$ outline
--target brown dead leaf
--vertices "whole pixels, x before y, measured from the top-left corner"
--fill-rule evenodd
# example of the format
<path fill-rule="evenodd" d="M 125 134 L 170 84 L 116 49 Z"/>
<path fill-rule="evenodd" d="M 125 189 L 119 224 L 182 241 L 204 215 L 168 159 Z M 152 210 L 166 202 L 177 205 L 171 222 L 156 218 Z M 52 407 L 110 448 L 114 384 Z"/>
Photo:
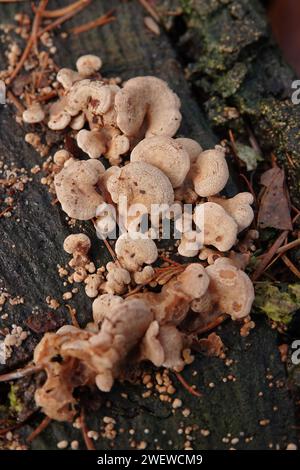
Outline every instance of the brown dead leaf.
<path fill-rule="evenodd" d="M 285 182 L 285 175 L 284 170 L 276 166 L 262 174 L 260 183 L 266 187 L 261 198 L 258 216 L 258 224 L 260 228 L 266 228 L 268 227 L 283 230 L 292 230 L 292 224 L 289 203 L 289 198 Z"/>

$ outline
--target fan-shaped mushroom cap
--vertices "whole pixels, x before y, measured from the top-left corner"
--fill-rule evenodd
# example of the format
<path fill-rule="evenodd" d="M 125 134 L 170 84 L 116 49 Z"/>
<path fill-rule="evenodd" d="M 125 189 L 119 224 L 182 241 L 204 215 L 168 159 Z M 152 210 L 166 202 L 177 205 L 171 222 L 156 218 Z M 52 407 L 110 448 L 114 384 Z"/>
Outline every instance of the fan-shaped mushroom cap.
<path fill-rule="evenodd" d="M 161 325 L 155 320 L 150 325 L 143 339 L 141 347 L 141 358 L 149 360 L 157 367 L 163 366 L 172 369 L 181 369 L 184 365 L 181 354 L 183 347 L 182 333 L 177 330 L 175 326 L 171 325 Z"/>
<path fill-rule="evenodd" d="M 72 234 L 67 237 L 64 241 L 63 247 L 65 251 L 69 254 L 73 254 L 76 252 L 78 252 L 86 255 L 89 251 L 91 247 L 91 243 L 90 239 L 87 235 L 83 233 L 78 233 L 80 234 Z"/>
<path fill-rule="evenodd" d="M 152 204 L 162 204 L 171 205 L 174 201 L 174 192 L 171 184 L 168 178 L 157 168 L 145 162 L 132 162 L 122 168 L 114 167 L 109 176 L 106 182 L 106 186 L 114 203 L 119 203 L 119 197 L 126 197 L 128 210 L 133 204 L 142 205 L 141 210 L 150 213 Z M 120 215 L 123 215 L 122 210 L 119 206 Z"/>
<path fill-rule="evenodd" d="M 66 97 L 66 103 L 65 110 L 72 116 L 76 116 L 80 112 L 89 106 L 93 111 L 96 114 L 102 115 L 110 109 L 113 104 L 113 94 L 110 85 L 106 85 L 100 81 L 93 81 L 88 79 L 84 79 L 77 82 L 73 85 Z"/>
<path fill-rule="evenodd" d="M 176 138 L 176 142 L 180 144 L 185 150 L 188 154 L 190 159 L 191 164 L 195 162 L 197 158 L 203 151 L 203 150 L 199 143 L 193 139 L 181 137 L 182 138 Z"/>
<path fill-rule="evenodd" d="M 76 138 L 78 146 L 86 153 L 88 154 L 90 158 L 99 158 L 106 150 L 106 146 L 105 139 L 101 131 L 95 130 L 90 131 L 85 129 L 81 129 L 78 133 Z"/>
<path fill-rule="evenodd" d="M 179 128 L 181 120 L 180 107 L 180 101 L 178 97 L 168 86 L 166 82 L 158 78 L 151 76 L 142 76 L 133 78 L 127 81 L 124 86 L 117 94 L 115 98 L 115 105 L 117 113 L 117 124 L 123 133 L 129 136 L 136 136 L 139 132 L 146 118 L 147 126 L 146 137 L 150 137 L 156 135 L 162 135 L 173 136 Z"/>
<path fill-rule="evenodd" d="M 94 322 L 98 324 L 102 322 L 105 317 L 109 317 L 111 310 L 125 301 L 122 297 L 116 295 L 110 294 L 102 294 L 95 299 L 92 306 L 93 316 Z"/>
<path fill-rule="evenodd" d="M 207 150 L 201 153 L 197 158 L 192 168 L 191 175 L 196 193 L 202 197 L 212 196 L 220 192 L 225 186 L 229 177 L 229 172 L 225 156 L 225 150 L 222 146 L 217 146 L 212 150 Z"/>
<path fill-rule="evenodd" d="M 69 124 L 71 120 L 71 116 L 70 115 L 65 109 L 66 102 L 66 97 L 63 97 L 51 105 L 49 112 L 49 116 L 48 127 L 53 130 L 61 130 L 66 128 Z"/>
<path fill-rule="evenodd" d="M 252 282 L 246 273 L 232 265 L 230 261 L 225 258 L 218 258 L 214 264 L 207 267 L 205 269 L 210 279 L 209 292 L 212 298 L 212 300 L 219 308 L 221 313 L 229 314 L 234 319 L 246 317 L 250 313 L 252 304 L 254 299 L 254 290 Z"/>
<path fill-rule="evenodd" d="M 183 182 L 190 168 L 190 159 L 188 154 L 183 147 L 178 141 L 167 136 L 154 136 L 143 140 L 132 150 L 130 160 L 133 162 L 141 161 L 146 162 L 160 169 L 169 179 L 174 188 L 179 187 Z"/>
<path fill-rule="evenodd" d="M 79 73 L 83 76 L 87 77 L 94 74 L 95 72 L 99 71 L 102 65 L 102 61 L 101 58 L 95 55 L 90 54 L 86 54 L 78 58 L 78 59 L 76 63 L 76 67 Z"/>
<path fill-rule="evenodd" d="M 92 159 L 85 161 L 67 161 L 68 165 L 63 168 L 55 177 L 54 181 L 57 197 L 61 204 L 63 209 L 69 217 L 81 220 L 88 220 L 92 218 L 96 215 L 96 209 L 103 200 L 102 196 L 97 190 L 97 184 L 105 169 L 101 162 Z"/>
<path fill-rule="evenodd" d="M 248 192 L 243 192 L 238 194 L 232 198 L 228 199 L 224 199 L 219 197 L 213 197 L 209 198 L 211 201 L 216 203 L 223 207 L 230 216 L 235 220 L 238 225 L 239 232 L 250 226 L 253 220 L 254 216 L 253 210 L 250 205 L 253 204 L 254 200 L 253 195 Z"/>
<path fill-rule="evenodd" d="M 135 239 L 131 238 L 128 233 L 123 233 L 118 239 L 115 245 L 115 251 L 118 258 L 122 265 L 128 270 L 132 272 L 139 270 L 144 264 L 151 264 L 156 261 L 158 255 L 158 251 L 155 242 L 150 238 L 139 238 Z"/>
<path fill-rule="evenodd" d="M 221 251 L 226 251 L 230 250 L 237 240 L 238 226 L 234 219 L 218 204 L 210 202 L 197 205 L 194 214 L 194 221 L 197 227 L 202 231 L 204 231 L 203 236 L 203 245 L 212 245 Z"/>

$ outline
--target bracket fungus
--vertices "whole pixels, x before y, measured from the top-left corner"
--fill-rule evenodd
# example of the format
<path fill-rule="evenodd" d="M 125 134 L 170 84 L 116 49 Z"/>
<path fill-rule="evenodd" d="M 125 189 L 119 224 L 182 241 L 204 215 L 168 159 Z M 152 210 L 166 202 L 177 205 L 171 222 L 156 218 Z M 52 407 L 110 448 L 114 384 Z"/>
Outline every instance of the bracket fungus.
<path fill-rule="evenodd" d="M 83 77 L 88 77 L 94 74 L 99 71 L 102 66 L 102 62 L 101 58 L 95 55 L 91 54 L 87 54 L 78 58 L 76 62 L 76 67 L 80 75 L 85 76 Z"/>
<path fill-rule="evenodd" d="M 182 145 L 178 141 L 178 139 L 173 139 L 167 136 L 153 136 L 155 137 L 146 138 L 136 145 L 131 154 L 130 160 L 133 162 L 146 162 L 160 169 L 170 180 L 174 189 L 182 185 L 190 168 L 190 157 Z"/>
<path fill-rule="evenodd" d="M 62 206 L 62 209 L 66 212 L 68 216 L 80 220 L 88 220 L 94 217 L 98 206 L 103 202 L 103 198 L 98 190 L 98 182 L 105 169 L 101 162 L 92 159 L 85 161 L 68 160 L 67 164 L 63 168 L 55 177 L 54 181 L 57 197 Z"/>
<path fill-rule="evenodd" d="M 180 101 L 177 95 L 171 90 L 166 82 L 158 78 L 151 76 L 142 76 L 130 79 L 126 82 L 121 90 L 116 94 L 115 101 L 115 106 L 117 114 L 117 124 L 119 128 L 125 135 L 132 136 L 137 136 L 140 132 L 144 123 L 146 122 L 146 137 L 158 135 L 164 135 L 172 137 L 177 131 L 181 122 Z"/>

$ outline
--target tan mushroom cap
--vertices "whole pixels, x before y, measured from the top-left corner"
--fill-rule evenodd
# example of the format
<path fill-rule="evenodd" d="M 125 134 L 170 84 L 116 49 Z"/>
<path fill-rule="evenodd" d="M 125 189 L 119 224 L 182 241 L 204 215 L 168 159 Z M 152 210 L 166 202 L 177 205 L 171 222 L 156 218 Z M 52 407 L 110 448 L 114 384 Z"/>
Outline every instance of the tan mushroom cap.
<path fill-rule="evenodd" d="M 245 272 L 235 267 L 225 258 L 220 258 L 215 261 L 215 263 L 205 268 L 210 280 L 209 292 L 212 297 L 212 301 L 216 303 L 221 313 L 229 314 L 233 319 L 237 319 L 245 317 L 250 313 L 252 304 L 255 296 L 252 282 Z"/>
<path fill-rule="evenodd" d="M 24 122 L 27 123 L 32 124 L 39 123 L 44 120 L 45 116 L 45 113 L 40 103 L 36 102 L 37 103 L 34 103 L 24 111 L 22 117 Z"/>
<path fill-rule="evenodd" d="M 99 71 L 102 66 L 102 62 L 101 58 L 95 55 L 91 54 L 87 54 L 78 58 L 76 62 L 76 67 L 79 73 L 83 76 L 87 77 L 94 74 L 95 72 Z"/>
<path fill-rule="evenodd" d="M 203 245 L 211 245 L 215 247 L 220 251 L 226 251 L 230 250 L 237 240 L 238 226 L 234 219 L 218 204 L 211 202 L 205 202 L 207 203 L 200 204 L 196 206 L 194 214 L 194 221 L 196 225 L 203 233 Z"/>
<path fill-rule="evenodd" d="M 99 158 L 101 155 L 105 153 L 106 149 L 106 144 L 105 137 L 101 131 L 95 130 L 90 131 L 85 129 L 81 129 L 78 133 L 76 137 L 77 143 L 79 147 L 86 153 L 88 154 L 90 158 L 95 159 Z"/>
<path fill-rule="evenodd" d="M 125 300 L 120 296 L 109 294 L 102 294 L 95 299 L 92 305 L 93 317 L 95 323 L 100 324 L 105 317 L 109 317 L 111 310 L 115 308 L 116 306 L 121 304 Z"/>
<path fill-rule="evenodd" d="M 177 278 L 178 284 L 179 282 L 180 289 L 192 299 L 198 298 L 204 295 L 207 290 L 209 283 L 209 278 L 203 266 L 199 263 L 193 263 L 188 266 Z"/>
<path fill-rule="evenodd" d="M 114 171 L 112 171 L 106 182 L 106 186 L 110 194 L 112 199 L 115 203 L 119 203 L 119 198 L 124 195 L 127 199 L 127 205 L 128 209 L 134 204 L 139 204 L 144 206 L 145 211 L 150 213 L 152 204 L 162 204 L 171 205 L 174 201 L 174 192 L 169 179 L 157 168 L 145 162 L 131 162 L 122 168 L 114 167 Z"/>
<path fill-rule="evenodd" d="M 128 270 L 132 272 L 139 270 L 144 264 L 151 264 L 156 261 L 158 256 L 158 252 L 157 247 L 154 241 L 150 238 L 141 238 L 135 239 L 131 238 L 128 233 L 123 233 L 118 239 L 115 245 L 115 251 L 118 258 L 122 265 Z"/>
<path fill-rule="evenodd" d="M 68 160 L 72 157 L 71 156 L 70 152 L 64 149 L 59 149 L 61 150 L 56 151 L 53 157 L 53 161 L 59 166 L 63 166 L 67 160 Z"/>
<path fill-rule="evenodd" d="M 188 154 L 181 144 L 178 141 L 167 136 L 153 136 L 155 137 L 146 138 L 139 143 L 133 150 L 130 158 L 131 162 L 144 161 L 160 169 L 169 179 L 174 189 L 175 188 L 181 186 L 185 179 L 190 167 L 190 159 Z"/>
<path fill-rule="evenodd" d="M 91 247 L 91 243 L 90 239 L 87 235 L 83 233 L 78 233 L 80 234 L 72 234 L 67 237 L 64 241 L 63 247 L 65 251 L 69 254 L 73 254 L 76 252 L 78 252 L 82 254 L 87 254 Z"/>
<path fill-rule="evenodd" d="M 252 194 L 248 192 L 243 192 L 238 194 L 232 198 L 228 199 L 224 199 L 219 197 L 211 197 L 210 200 L 222 206 L 226 211 L 235 220 L 238 225 L 239 232 L 250 226 L 254 218 L 254 212 L 250 205 L 254 203 L 254 198 Z"/>
<path fill-rule="evenodd" d="M 201 153 L 197 158 L 192 168 L 191 175 L 196 193 L 202 197 L 212 196 L 220 192 L 225 186 L 229 177 L 229 172 L 225 156 L 225 150 L 222 146 L 217 146 L 212 150 L 207 150 Z"/>
<path fill-rule="evenodd" d="M 67 68 L 63 68 L 58 71 L 56 78 L 58 82 L 62 85 L 65 90 L 70 90 L 74 83 L 77 81 L 81 80 L 83 77 L 77 72 L 71 69 Z"/>
<path fill-rule="evenodd" d="M 85 161 L 68 161 L 66 166 L 56 175 L 54 181 L 57 197 L 68 216 L 80 220 L 89 220 L 95 216 L 97 207 L 103 202 L 103 198 L 97 190 L 97 184 L 105 169 L 101 162 L 92 159 Z"/>
<path fill-rule="evenodd" d="M 196 231 L 191 230 L 183 233 L 180 243 L 178 247 L 178 252 L 181 256 L 188 257 L 192 257 L 197 256 L 201 247 L 201 244 L 197 243 L 197 235 L 198 235 Z"/>
<path fill-rule="evenodd" d="M 203 150 L 201 146 L 198 142 L 194 140 L 189 138 L 182 137 L 180 138 L 176 138 L 176 142 L 180 144 L 185 150 L 188 154 L 190 159 L 191 164 L 195 162 L 199 154 L 203 152 Z"/>
<path fill-rule="evenodd" d="M 95 81 L 86 79 L 75 82 L 66 97 L 66 104 L 65 109 L 71 116 L 75 116 L 89 106 L 95 114 L 99 114 L 102 115 L 110 109 L 113 103 L 113 94 L 110 85 L 106 85 L 101 81 Z"/>
<path fill-rule="evenodd" d="M 182 358 L 181 353 L 183 346 L 182 334 L 172 325 L 160 325 L 155 319 L 150 325 L 143 339 L 141 347 L 141 358 L 149 360 L 157 367 L 163 366 L 172 369 L 181 369 L 184 364 Z"/>
<path fill-rule="evenodd" d="M 69 113 L 65 110 L 66 102 L 66 97 L 64 97 L 52 104 L 49 111 L 49 116 L 48 127 L 53 130 L 61 130 L 66 128 L 69 124 L 71 120 L 71 117 Z"/>
<path fill-rule="evenodd" d="M 145 120 L 147 121 L 147 126 L 146 137 L 150 137 L 156 135 L 166 135 L 172 137 L 177 131 L 181 122 L 180 101 L 177 95 L 171 90 L 166 82 L 158 78 L 151 76 L 143 76 L 133 78 L 127 81 L 124 86 L 117 94 L 115 98 L 115 106 L 117 114 L 117 124 L 123 133 L 129 136 L 136 136 L 139 132 Z"/>

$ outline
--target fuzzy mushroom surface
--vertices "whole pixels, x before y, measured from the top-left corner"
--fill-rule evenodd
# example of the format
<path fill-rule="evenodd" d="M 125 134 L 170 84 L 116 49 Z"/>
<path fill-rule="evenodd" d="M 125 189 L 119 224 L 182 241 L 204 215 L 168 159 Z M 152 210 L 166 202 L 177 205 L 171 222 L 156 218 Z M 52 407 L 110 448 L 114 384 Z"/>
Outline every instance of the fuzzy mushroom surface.
<path fill-rule="evenodd" d="M 190 157 L 182 145 L 178 141 L 178 139 L 173 139 L 167 136 L 153 136 L 155 137 L 146 138 L 140 142 L 138 144 L 131 153 L 130 161 L 137 162 L 139 161 L 146 162 L 160 169 L 170 180 L 174 189 L 182 185 L 190 168 Z"/>
<path fill-rule="evenodd" d="M 55 176 L 54 183 L 57 197 L 62 206 L 63 210 L 67 213 L 68 216 L 79 220 L 88 220 L 94 217 L 98 206 L 103 202 L 103 198 L 98 188 L 98 182 L 105 169 L 101 162 L 92 159 L 87 161 L 68 161 L 66 166 Z"/>
<path fill-rule="evenodd" d="M 224 189 L 229 177 L 229 172 L 225 156 L 225 149 L 220 146 L 216 146 L 215 149 L 204 151 L 198 156 L 192 167 L 192 179 L 195 191 L 200 197 L 206 197 L 215 195 Z"/>
<path fill-rule="evenodd" d="M 138 135 L 144 123 L 146 122 L 146 137 L 157 135 L 173 136 L 177 131 L 181 122 L 180 101 L 177 95 L 171 90 L 166 82 L 156 77 L 150 76 L 142 76 L 129 79 L 121 90 L 116 94 L 115 101 L 115 106 L 117 114 L 117 125 L 125 135 L 132 136 Z"/>
<path fill-rule="evenodd" d="M 122 265 L 129 271 L 133 272 L 137 271 L 145 264 L 151 264 L 155 262 L 158 256 L 158 252 L 157 247 L 154 241 L 150 238 L 138 238 L 134 239 L 130 237 L 129 233 L 123 233 L 118 239 L 115 245 L 115 250 L 116 254 Z"/>

